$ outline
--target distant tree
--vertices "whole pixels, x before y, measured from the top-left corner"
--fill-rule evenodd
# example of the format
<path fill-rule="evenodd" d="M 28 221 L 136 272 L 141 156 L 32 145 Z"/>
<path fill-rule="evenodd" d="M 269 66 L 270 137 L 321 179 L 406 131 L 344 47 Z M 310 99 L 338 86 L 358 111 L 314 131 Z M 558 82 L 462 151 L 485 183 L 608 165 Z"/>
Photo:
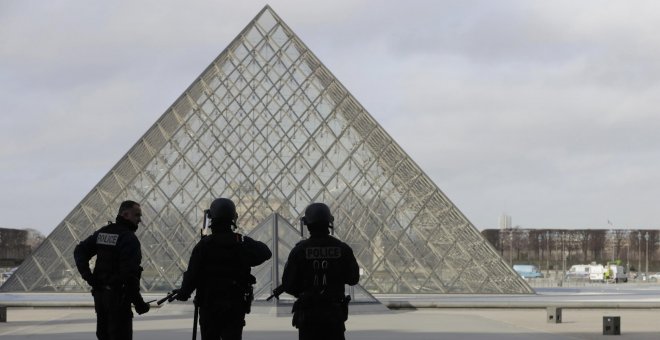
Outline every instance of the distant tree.
<path fill-rule="evenodd" d="M 590 247 L 589 247 L 592 252 L 593 256 L 593 261 L 601 262 L 603 259 L 603 252 L 607 239 L 607 230 L 601 229 L 595 229 L 591 230 L 589 243 L 590 243 Z"/>
<path fill-rule="evenodd" d="M 543 257 L 543 252 L 545 251 L 542 246 L 543 244 L 543 240 L 545 235 L 539 230 L 528 230 L 527 232 L 528 242 L 530 253 L 536 253 L 536 258 L 539 262 Z"/>
<path fill-rule="evenodd" d="M 579 245 L 580 245 L 580 249 L 582 253 L 582 260 L 583 264 L 587 264 L 589 260 L 588 256 L 589 252 L 589 250 L 590 230 L 576 230 L 575 233 L 576 240 Z"/>
<path fill-rule="evenodd" d="M 657 230 L 649 230 L 649 259 L 650 263 L 654 263 L 657 261 L 657 253 L 660 240 L 660 232 Z M 653 266 L 653 271 L 657 270 L 657 266 Z M 651 269 L 651 264 L 649 265 L 650 271 Z"/>
<path fill-rule="evenodd" d="M 516 260 L 528 260 L 529 256 L 528 257 L 529 251 L 529 244 L 530 246 L 528 235 L 528 230 L 519 228 L 521 226 L 517 226 L 512 229 L 513 235 L 512 242 L 513 240 L 513 247 L 516 253 Z"/>
<path fill-rule="evenodd" d="M 526 229 L 518 227 L 507 229 L 487 229 L 480 232 L 500 254 L 505 261 L 524 261 L 537 260 L 544 267 L 562 266 L 562 247 L 567 260 L 567 266 L 581 262 L 586 264 L 590 262 L 604 263 L 613 259 L 623 259 L 622 263 L 630 263 L 631 267 L 637 267 L 640 262 L 643 268 L 645 261 L 646 241 L 644 236 L 648 231 L 649 270 L 657 270 L 660 265 L 660 230 L 641 230 L 641 244 L 638 239 L 638 231 L 624 230 L 589 229 L 568 230 L 552 229 Z M 624 249 L 627 245 L 628 249 Z"/>
<path fill-rule="evenodd" d="M 611 241 L 613 245 L 613 259 L 621 259 L 621 251 L 625 243 L 627 238 L 628 238 L 629 230 L 615 229 L 610 234 L 612 239 Z"/>
<path fill-rule="evenodd" d="M 629 233 L 628 237 L 628 241 L 630 246 L 630 252 L 637 254 L 631 258 L 631 271 L 634 266 L 635 271 L 639 271 L 639 268 L 637 268 L 637 264 L 639 264 L 642 258 L 643 249 L 640 248 L 641 244 L 640 240 L 641 234 L 640 230 L 634 230 Z"/>
<path fill-rule="evenodd" d="M 500 234 L 499 230 L 495 229 L 486 229 L 481 231 L 482 236 L 493 246 L 496 250 L 501 251 L 502 247 L 501 245 Z"/>

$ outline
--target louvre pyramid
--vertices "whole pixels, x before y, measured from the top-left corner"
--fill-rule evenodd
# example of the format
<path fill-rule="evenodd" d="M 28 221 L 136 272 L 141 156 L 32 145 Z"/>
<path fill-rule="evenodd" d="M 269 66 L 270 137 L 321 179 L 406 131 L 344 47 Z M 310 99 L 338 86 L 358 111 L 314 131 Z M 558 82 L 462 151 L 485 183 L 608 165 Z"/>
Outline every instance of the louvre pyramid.
<path fill-rule="evenodd" d="M 75 269 L 72 252 L 76 244 L 115 216 L 119 203 L 128 198 L 142 203 L 144 222 L 137 233 L 142 243 L 144 272 L 141 283 L 143 291 L 165 291 L 179 285 L 192 248 L 196 242 L 203 210 L 214 197 L 231 197 L 237 204 L 240 224 L 245 234 L 275 212 L 290 221 L 298 220 L 307 204 L 314 201 L 327 202 L 335 215 L 337 235 L 352 247 L 363 271 L 359 284 L 372 293 L 532 293 L 531 288 L 507 265 L 467 219 L 274 12 L 266 6 L 66 217 L 2 287 L 1 291 L 83 291 L 87 288 Z"/>

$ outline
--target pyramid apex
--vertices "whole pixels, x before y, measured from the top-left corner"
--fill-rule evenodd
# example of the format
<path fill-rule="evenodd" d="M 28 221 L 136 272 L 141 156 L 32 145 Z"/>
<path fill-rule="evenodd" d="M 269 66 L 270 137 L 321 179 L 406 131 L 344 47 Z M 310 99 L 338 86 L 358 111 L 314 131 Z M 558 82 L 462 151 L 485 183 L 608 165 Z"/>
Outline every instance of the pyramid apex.
<path fill-rule="evenodd" d="M 266 4 L 259 12 L 257 16 L 258 18 L 266 12 L 268 12 L 275 16 L 277 16 L 276 12 L 273 9 L 269 4 Z"/>

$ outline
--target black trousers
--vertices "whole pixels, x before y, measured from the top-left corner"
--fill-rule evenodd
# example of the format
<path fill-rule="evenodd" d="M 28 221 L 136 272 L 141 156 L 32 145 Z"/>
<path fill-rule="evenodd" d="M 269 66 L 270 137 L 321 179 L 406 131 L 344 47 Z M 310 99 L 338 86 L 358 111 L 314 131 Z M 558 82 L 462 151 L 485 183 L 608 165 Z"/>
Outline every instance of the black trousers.
<path fill-rule="evenodd" d="M 335 303 L 316 303 L 312 304 L 302 299 L 298 299 L 294 305 L 294 314 L 292 324 L 299 329 L 299 340 L 344 340 L 345 325 L 344 320 L 346 320 L 341 304 Z"/>
<path fill-rule="evenodd" d="M 304 327 L 299 329 L 299 340 L 345 340 L 343 327 L 322 328 L 312 327 Z"/>
<path fill-rule="evenodd" d="M 242 340 L 242 331 L 245 325 L 245 307 L 239 303 L 227 303 L 223 304 L 210 306 L 203 306 L 199 308 L 199 318 L 202 340 Z"/>
<path fill-rule="evenodd" d="M 96 335 L 99 340 L 132 340 L 132 320 L 133 316 L 130 303 L 126 298 L 124 293 L 120 291 L 103 289 L 99 289 L 94 292 L 95 309 L 97 316 L 97 324 Z"/>

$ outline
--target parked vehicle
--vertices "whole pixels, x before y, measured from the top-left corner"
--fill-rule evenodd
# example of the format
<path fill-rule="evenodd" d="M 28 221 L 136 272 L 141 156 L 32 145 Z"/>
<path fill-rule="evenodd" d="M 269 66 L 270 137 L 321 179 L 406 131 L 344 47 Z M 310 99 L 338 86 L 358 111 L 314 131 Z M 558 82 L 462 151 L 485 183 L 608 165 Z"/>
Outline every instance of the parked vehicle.
<path fill-rule="evenodd" d="M 606 280 L 605 275 L 606 270 L 604 266 L 600 264 L 591 264 L 589 268 L 589 279 L 592 281 L 604 282 Z"/>
<path fill-rule="evenodd" d="M 515 265 L 513 265 L 513 269 L 523 278 L 543 278 L 543 275 L 538 269 L 535 265 L 519 264 Z"/>
<path fill-rule="evenodd" d="M 589 266 L 589 278 L 591 281 L 606 282 L 613 282 L 617 283 L 622 282 L 627 282 L 628 280 L 627 274 L 623 266 L 618 265 L 614 264 L 608 264 L 604 266 L 599 264 L 593 264 Z"/>
<path fill-rule="evenodd" d="M 607 273 L 606 279 L 610 281 L 614 281 L 616 283 L 623 281 L 621 282 L 627 282 L 628 280 L 627 274 L 625 271 L 624 267 L 619 265 L 613 264 L 609 264 L 607 267 L 608 272 Z"/>
<path fill-rule="evenodd" d="M 582 279 L 586 280 L 590 278 L 590 269 L 591 265 L 583 264 L 579 264 L 577 265 L 573 265 L 565 274 L 565 278 L 569 280 L 574 279 Z"/>
<path fill-rule="evenodd" d="M 660 281 L 660 272 L 656 272 L 658 273 L 651 273 L 645 278 L 650 282 L 656 282 Z"/>

